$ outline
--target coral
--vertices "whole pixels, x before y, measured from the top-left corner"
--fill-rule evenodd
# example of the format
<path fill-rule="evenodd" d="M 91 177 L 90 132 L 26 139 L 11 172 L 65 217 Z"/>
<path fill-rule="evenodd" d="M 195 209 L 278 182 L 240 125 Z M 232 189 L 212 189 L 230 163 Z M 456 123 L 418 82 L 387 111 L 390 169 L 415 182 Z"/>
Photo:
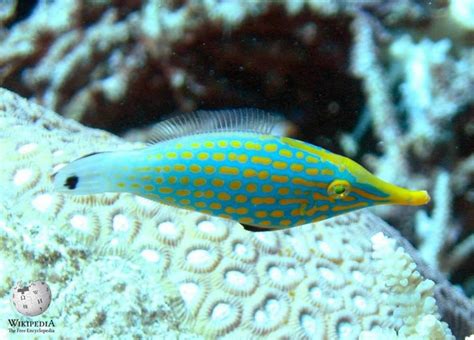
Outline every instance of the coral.
<path fill-rule="evenodd" d="M 380 274 L 377 278 L 376 283 L 380 288 L 379 296 L 386 296 L 387 299 L 396 303 L 397 307 L 394 312 L 403 318 L 405 324 L 400 328 L 398 334 L 405 337 L 413 335 L 426 336 L 430 338 L 443 338 L 445 333 L 445 325 L 435 318 L 437 311 L 435 299 L 431 296 L 433 291 L 434 282 L 429 280 L 425 280 L 421 277 L 420 273 L 415 270 L 416 266 L 409 261 L 409 255 L 400 248 L 396 248 L 395 241 L 388 238 L 381 233 L 372 236 L 372 242 L 374 251 L 373 256 L 376 260 L 375 267 L 380 270 Z M 386 288 L 389 292 L 384 292 Z"/>
<path fill-rule="evenodd" d="M 470 0 L 464 0 L 466 1 L 458 0 L 450 0 L 449 13 L 453 20 L 455 21 L 462 27 L 466 30 L 474 30 L 474 1 Z"/>
<path fill-rule="evenodd" d="M 433 201 L 434 209 L 429 218 L 426 212 L 418 211 L 416 216 L 410 211 L 404 212 L 398 207 L 383 207 L 376 210 L 378 214 L 399 227 L 405 237 L 418 244 L 426 261 L 455 280 L 462 274 L 461 282 L 472 275 L 472 262 L 467 259 L 472 249 L 470 242 L 473 199 L 469 188 L 472 184 L 472 114 L 474 77 L 472 71 L 474 63 L 474 50 L 467 44 L 462 45 L 461 32 L 454 33 L 447 29 L 434 31 L 438 21 L 446 19 L 448 9 L 443 8 L 443 15 L 432 17 L 428 29 L 416 28 L 416 34 L 405 28 L 398 33 L 383 26 L 384 20 L 374 13 L 362 12 L 357 15 L 352 25 L 354 40 L 351 72 L 362 80 L 367 101 L 367 106 L 352 134 L 342 134 L 341 144 L 348 153 L 364 152 L 361 148 L 371 126 L 379 147 L 369 153 L 382 152 L 380 156 L 365 154 L 366 162 L 378 176 L 393 182 L 407 185 L 433 188 L 436 196 Z M 451 8 L 457 2 L 451 1 Z M 430 39 L 430 35 L 437 39 Z"/>
<path fill-rule="evenodd" d="M 289 100 L 301 103 L 301 109 L 307 113 L 319 112 L 321 129 L 314 121 L 295 113 L 295 117 L 303 118 L 304 134 L 314 137 L 313 128 L 328 136 L 334 126 L 325 121 L 341 115 L 349 119 L 347 112 L 353 112 L 357 107 L 358 88 L 355 81 L 343 73 L 350 47 L 348 24 L 353 1 L 259 1 L 197 1 L 149 0 L 140 2 L 92 1 L 87 0 L 55 2 L 40 0 L 37 5 L 30 5 L 31 14 L 10 14 L 10 23 L 0 36 L 0 84 L 21 94 L 34 98 L 38 103 L 85 124 L 117 132 L 123 131 L 125 126 L 138 127 L 177 110 L 188 111 L 204 107 L 254 106 L 263 102 L 262 108 L 291 110 L 286 104 Z M 338 94 L 338 88 L 349 84 L 344 95 Z M 48 20 L 50 13 L 55 13 L 54 20 Z"/>
<path fill-rule="evenodd" d="M 425 39 L 418 43 L 414 43 L 411 37 L 407 35 L 403 35 L 392 42 L 389 48 L 391 55 L 394 59 L 394 67 L 401 69 L 403 81 L 400 85 L 400 92 L 402 96 L 402 103 L 408 115 L 408 122 L 409 130 L 405 133 L 410 137 L 406 138 L 412 145 L 414 152 L 422 158 L 426 158 L 440 142 L 449 137 L 447 126 L 452 117 L 459 113 L 464 106 L 474 102 L 470 89 L 474 86 L 474 73 L 472 69 L 474 55 L 472 51 L 466 49 L 461 52 L 461 57 L 457 60 L 450 56 L 451 40 L 445 39 L 435 42 Z"/>
<path fill-rule="evenodd" d="M 353 23 L 352 27 L 354 31 L 355 39 L 352 55 L 352 72 L 357 76 L 363 79 L 363 85 L 366 93 L 371 94 L 367 99 L 367 108 L 370 113 L 375 133 L 384 146 L 384 157 L 378 163 L 379 167 L 376 172 L 382 177 L 390 182 L 395 182 L 395 178 L 407 178 L 408 172 L 406 161 L 402 147 L 398 142 L 401 138 L 401 131 L 396 118 L 396 110 L 393 104 L 393 100 L 387 87 L 386 74 L 377 57 L 378 50 L 374 40 L 374 30 L 371 24 L 370 19 L 367 15 L 360 15 Z M 391 164 L 397 164 L 396 169 Z"/>
<path fill-rule="evenodd" d="M 338 152 L 338 138 L 341 149 L 390 182 L 429 190 L 435 187 L 440 164 L 444 171 L 454 171 L 450 204 L 456 220 L 450 215 L 445 229 L 451 244 L 466 242 L 472 233 L 473 205 L 472 190 L 464 190 L 472 185 L 471 171 L 464 167 L 474 147 L 473 83 L 474 57 L 472 45 L 473 0 L 457 0 L 431 2 L 411 0 L 392 1 L 350 0 L 219 1 L 215 0 L 197 1 L 192 0 L 98 1 L 80 0 L 23 2 L 13 0 L 1 2 L 0 10 L 0 84 L 47 107 L 87 125 L 129 135 L 131 140 L 144 140 L 129 128 L 150 130 L 148 125 L 174 112 L 208 108 L 257 107 L 282 112 L 290 123 L 287 133 Z M 376 212 L 398 228 L 413 242 L 428 244 L 427 239 L 418 239 L 415 230 L 415 210 L 395 207 L 380 207 Z M 454 267 L 443 268 L 455 281 L 466 282 L 473 271 L 472 262 L 464 255 L 457 257 Z M 30 167 L 30 174 L 14 168 L 18 185 L 26 190 L 36 179 L 35 167 Z M 35 142 L 30 145 L 17 145 L 26 160 L 40 151 Z M 436 247 L 436 257 L 448 259 L 447 247 Z M 464 245 L 457 254 L 468 254 Z M 142 204 L 140 209 L 154 213 Z"/>
<path fill-rule="evenodd" d="M 88 260 L 80 276 L 72 279 L 67 285 L 55 286 L 56 292 L 54 299 L 54 303 L 48 313 L 48 317 L 54 320 L 59 325 L 68 325 L 67 330 L 60 331 L 62 336 L 73 338 L 97 336 L 102 337 L 120 337 L 126 334 L 132 334 L 137 337 L 158 337 L 162 338 L 182 336 L 188 339 L 196 339 L 190 335 L 186 336 L 184 327 L 177 330 L 178 320 L 173 317 L 169 310 L 170 301 L 166 297 L 166 291 L 170 289 L 170 284 L 166 285 L 163 280 L 157 281 L 153 269 L 149 269 L 147 265 L 138 266 L 121 257 L 108 256 Z M 68 306 L 67 313 L 61 308 Z"/>
<path fill-rule="evenodd" d="M 444 246 L 448 246 L 447 239 L 449 220 L 451 209 L 450 205 L 451 201 L 449 186 L 450 188 L 450 177 L 448 173 L 444 172 L 440 172 L 438 176 L 437 183 L 434 193 L 434 200 L 436 203 L 432 218 L 429 218 L 426 213 L 421 211 L 417 213 L 417 232 L 423 241 L 420 245 L 419 248 L 420 253 L 424 260 L 436 269 L 441 269 L 439 262 L 441 259 L 437 257 L 442 253 L 441 248 Z"/>
<path fill-rule="evenodd" d="M 324 222 L 272 233 L 250 234 L 238 224 L 135 199 L 125 194 L 110 199 L 111 195 L 98 195 L 94 198 L 78 200 L 52 192 L 50 175 L 60 164 L 95 150 L 130 149 L 140 145 L 125 142 L 104 132 L 81 127 L 78 123 L 64 119 L 5 90 L 0 90 L 0 157 L 4 160 L 0 166 L 0 185 L 6 193 L 0 200 L 0 265 L 3 274 L 0 281 L 0 316 L 12 316 L 12 311 L 8 305 L 8 290 L 20 273 L 14 268 L 23 267 L 22 281 L 41 277 L 50 284 L 54 301 L 44 317 L 56 319 L 72 328 L 57 330 L 59 336 L 72 337 L 87 329 L 87 335 L 111 337 L 126 333 L 138 337 L 158 336 L 187 338 L 194 336 L 235 338 L 300 336 L 305 339 L 318 334 L 323 336 L 355 338 L 362 332 L 395 332 L 404 336 L 431 336 L 449 339 L 453 338 L 447 324 L 440 319 L 434 297 L 436 285 L 419 274 L 417 266 L 397 241 L 378 232 L 382 229 L 388 235 L 391 229 L 370 213 L 365 211 L 341 216 Z M 38 171 L 34 185 L 27 187 L 15 186 L 15 174 L 19 169 L 28 170 L 33 165 Z M 37 143 L 37 151 L 26 159 L 16 146 Z M 472 319 L 451 319 L 472 331 Z M 115 248 L 104 252 L 104 243 L 108 244 L 113 240 Z M 448 310 L 456 309 L 446 299 L 443 303 Z M 465 303 L 465 310 L 473 315 L 473 306 Z"/>

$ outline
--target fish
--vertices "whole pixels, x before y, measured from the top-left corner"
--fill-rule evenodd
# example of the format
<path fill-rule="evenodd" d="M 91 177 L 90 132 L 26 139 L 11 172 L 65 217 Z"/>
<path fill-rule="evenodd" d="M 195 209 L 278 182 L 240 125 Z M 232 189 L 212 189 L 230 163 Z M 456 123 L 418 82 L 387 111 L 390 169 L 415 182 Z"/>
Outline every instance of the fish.
<path fill-rule="evenodd" d="M 67 164 L 53 175 L 54 190 L 62 193 L 90 195 L 109 192 L 130 193 L 168 205 L 239 222 L 246 230 L 254 232 L 280 230 L 319 221 L 360 209 L 376 205 L 393 204 L 412 206 L 424 205 L 431 200 L 427 191 L 406 189 L 382 180 L 351 159 L 311 144 L 275 133 L 277 127 L 282 121 L 282 117 L 268 112 L 255 109 L 238 109 L 234 110 L 200 111 L 174 117 L 157 124 L 154 129 L 154 144 L 132 150 L 96 152 L 82 157 Z"/>

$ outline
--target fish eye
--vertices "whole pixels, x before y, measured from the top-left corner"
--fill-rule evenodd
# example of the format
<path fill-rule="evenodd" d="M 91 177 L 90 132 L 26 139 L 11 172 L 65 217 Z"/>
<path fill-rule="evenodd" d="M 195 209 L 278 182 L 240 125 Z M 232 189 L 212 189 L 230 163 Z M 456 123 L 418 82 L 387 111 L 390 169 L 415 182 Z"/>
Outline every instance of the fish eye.
<path fill-rule="evenodd" d="M 340 199 L 345 197 L 350 193 L 351 187 L 350 183 L 348 181 L 344 180 L 334 180 L 334 181 L 330 183 L 327 189 L 328 195 L 333 198 L 336 199 Z"/>

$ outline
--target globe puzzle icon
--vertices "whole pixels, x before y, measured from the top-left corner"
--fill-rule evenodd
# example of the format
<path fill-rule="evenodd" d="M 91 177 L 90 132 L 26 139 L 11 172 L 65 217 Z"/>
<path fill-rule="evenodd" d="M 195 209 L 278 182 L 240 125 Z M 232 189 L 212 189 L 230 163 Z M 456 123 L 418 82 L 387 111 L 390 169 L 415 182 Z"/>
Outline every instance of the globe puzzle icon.
<path fill-rule="evenodd" d="M 27 316 L 36 316 L 45 312 L 49 307 L 51 300 L 51 292 L 48 284 L 42 281 L 36 281 L 27 286 L 25 286 L 20 282 L 12 288 L 12 302 L 18 312 Z"/>

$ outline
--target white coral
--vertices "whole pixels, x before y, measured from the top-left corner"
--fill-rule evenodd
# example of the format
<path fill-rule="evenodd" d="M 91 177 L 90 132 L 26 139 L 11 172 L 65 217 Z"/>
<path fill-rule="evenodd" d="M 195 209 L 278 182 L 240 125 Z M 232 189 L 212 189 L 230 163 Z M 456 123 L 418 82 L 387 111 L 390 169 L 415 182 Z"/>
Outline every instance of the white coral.
<path fill-rule="evenodd" d="M 375 266 L 381 273 L 377 277 L 375 290 L 381 295 L 385 295 L 388 300 L 393 302 L 396 306 L 394 314 L 404 322 L 398 331 L 398 336 L 407 337 L 437 339 L 455 339 L 450 333 L 447 324 L 440 321 L 436 303 L 433 297 L 434 282 L 430 280 L 426 280 L 422 278 L 408 254 L 400 247 L 397 248 L 394 240 L 387 237 L 380 232 L 371 238 L 373 246 L 373 257 L 376 261 Z"/>

